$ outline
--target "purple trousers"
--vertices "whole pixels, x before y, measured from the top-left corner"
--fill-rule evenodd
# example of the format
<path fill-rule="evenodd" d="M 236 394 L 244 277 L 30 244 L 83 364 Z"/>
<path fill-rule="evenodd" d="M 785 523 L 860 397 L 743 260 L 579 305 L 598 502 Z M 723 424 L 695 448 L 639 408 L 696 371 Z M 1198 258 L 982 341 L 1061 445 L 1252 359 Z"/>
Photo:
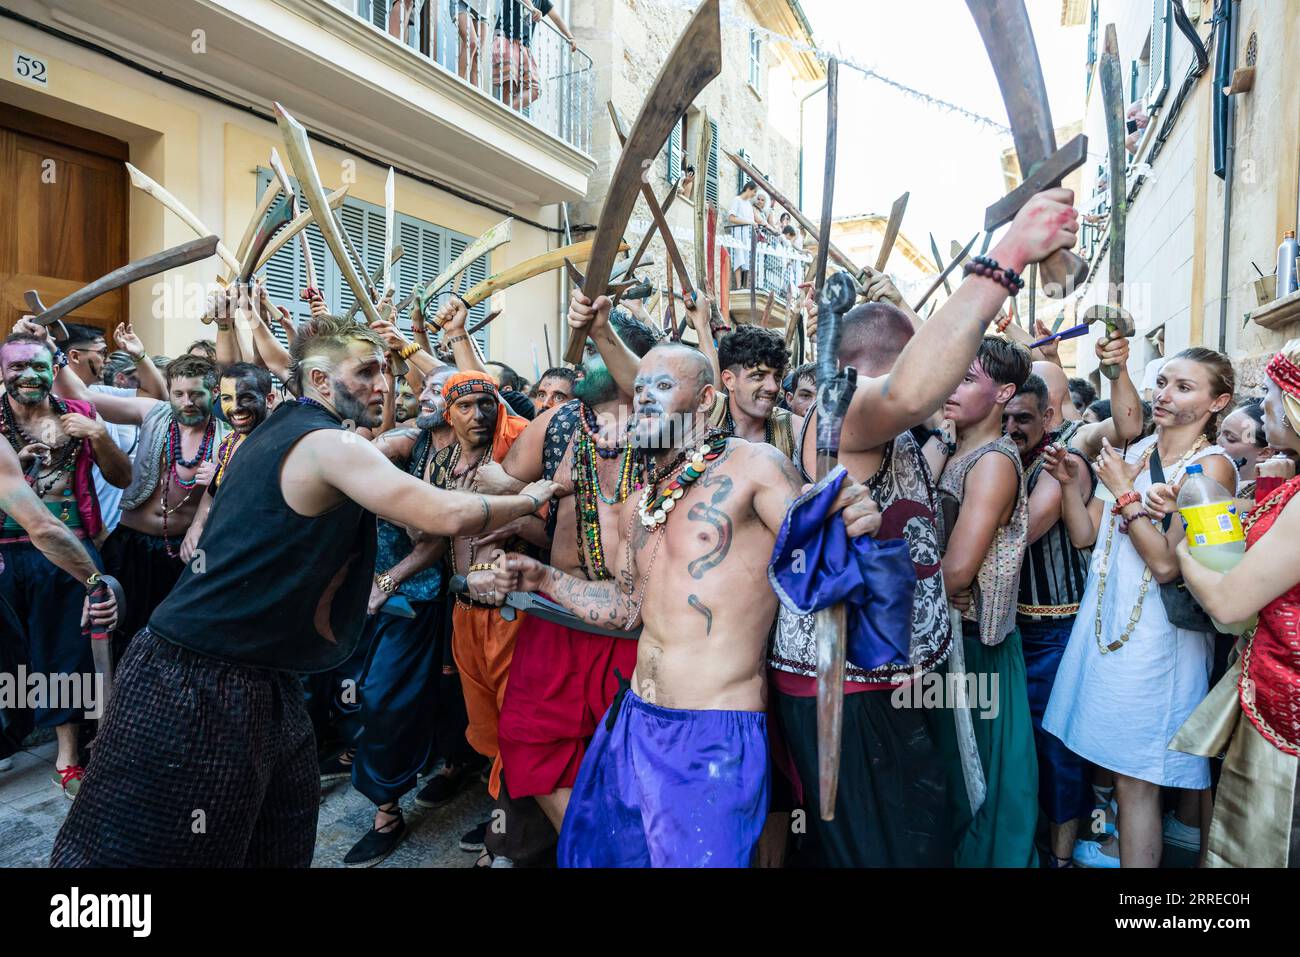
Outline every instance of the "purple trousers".
<path fill-rule="evenodd" d="M 595 732 L 578 774 L 559 838 L 558 857 L 560 867 L 750 867 L 769 808 L 770 767 L 765 713 L 721 710 L 697 711 L 668 709 L 645 702 L 624 686 Z"/>

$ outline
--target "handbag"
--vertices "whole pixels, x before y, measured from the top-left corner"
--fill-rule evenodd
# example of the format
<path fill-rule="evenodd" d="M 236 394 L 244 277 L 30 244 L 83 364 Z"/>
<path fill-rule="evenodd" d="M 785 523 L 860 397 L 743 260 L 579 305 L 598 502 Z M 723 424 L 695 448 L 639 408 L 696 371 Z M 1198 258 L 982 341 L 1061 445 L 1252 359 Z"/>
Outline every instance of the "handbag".
<path fill-rule="evenodd" d="M 1217 632 L 1216 627 L 1187 586 L 1182 576 L 1173 581 L 1159 584 L 1160 595 L 1169 622 L 1176 627 L 1199 632 Z M 1153 483 L 1165 483 L 1165 477 L 1157 448 L 1153 450 L 1149 463 Z M 1172 513 L 1165 516 L 1161 528 L 1167 533 L 1171 525 L 1173 517 Z"/>

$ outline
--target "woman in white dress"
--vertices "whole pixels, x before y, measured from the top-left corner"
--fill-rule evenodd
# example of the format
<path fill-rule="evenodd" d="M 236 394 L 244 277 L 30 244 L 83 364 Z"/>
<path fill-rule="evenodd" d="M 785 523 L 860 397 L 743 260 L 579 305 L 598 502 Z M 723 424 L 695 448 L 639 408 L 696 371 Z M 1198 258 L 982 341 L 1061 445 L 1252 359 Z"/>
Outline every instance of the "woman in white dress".
<path fill-rule="evenodd" d="M 1143 497 L 1152 484 L 1152 459 L 1157 457 L 1167 483 L 1178 485 L 1188 465 L 1199 461 L 1206 475 L 1233 491 L 1238 478 L 1233 461 L 1214 441 L 1219 415 L 1232 400 L 1234 377 L 1230 360 L 1218 352 L 1194 347 L 1170 358 L 1160 371 L 1152 399 L 1156 434 L 1133 444 L 1123 456 L 1106 442 L 1098 463 L 1098 474 L 1116 504 L 1102 512 L 1085 593 L 1043 720 L 1043 727 L 1082 757 L 1115 773 L 1121 866 L 1157 867 L 1162 844 L 1160 786 L 1201 790 L 1210 787 L 1209 766 L 1205 758 L 1168 750 L 1169 741 L 1207 692 L 1213 652 L 1213 633 L 1187 630 L 1169 624 L 1158 586 L 1180 577 L 1176 546 L 1185 531 L 1177 519 L 1166 534 L 1146 510 Z"/>

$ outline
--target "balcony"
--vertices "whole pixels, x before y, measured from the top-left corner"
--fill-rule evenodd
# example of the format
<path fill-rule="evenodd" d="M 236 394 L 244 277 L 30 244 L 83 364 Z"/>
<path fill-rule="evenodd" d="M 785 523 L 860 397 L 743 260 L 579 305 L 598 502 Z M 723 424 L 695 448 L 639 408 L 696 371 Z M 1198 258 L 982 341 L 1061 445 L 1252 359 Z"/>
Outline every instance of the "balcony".
<path fill-rule="evenodd" d="M 589 155 L 594 77 L 589 57 L 570 47 L 547 20 L 534 25 L 529 62 L 537 93 L 520 96 L 493 74 L 494 33 L 502 0 L 474 0 L 488 15 L 483 28 L 488 40 L 476 71 L 467 59 L 447 0 L 404 0 L 406 21 L 389 32 L 389 0 L 46 0 L 40 5 L 19 0 L 19 7 L 42 8 L 52 25 L 162 74 L 269 119 L 271 101 L 281 101 L 312 131 L 352 151 L 477 196 L 508 205 L 537 206 L 582 198 L 595 163 Z"/>
<path fill-rule="evenodd" d="M 727 277 L 730 317 L 734 323 L 759 324 L 784 332 L 793 313 L 789 307 L 793 286 L 802 281 L 812 257 L 788 244 L 768 231 L 762 231 L 753 249 L 757 261 L 756 277 L 747 269 L 737 285 L 734 273 Z M 751 248 L 732 235 L 730 228 L 719 241 L 727 249 L 734 262 L 737 256 L 748 258 Z M 764 316 L 769 293 L 774 303 L 765 323 Z"/>
<path fill-rule="evenodd" d="M 450 4 L 441 0 L 332 0 L 344 10 L 399 41 L 437 67 L 491 96 L 528 122 L 585 153 L 590 149 L 593 73 L 591 57 L 569 44 L 547 17 L 534 23 L 519 6 L 506 0 L 461 0 L 460 14 L 453 20 Z M 528 46 L 509 48 L 507 36 L 517 37 L 531 32 Z M 531 83 L 510 80 L 511 71 L 530 77 Z M 479 7 L 482 17 L 470 11 L 470 7 Z"/>

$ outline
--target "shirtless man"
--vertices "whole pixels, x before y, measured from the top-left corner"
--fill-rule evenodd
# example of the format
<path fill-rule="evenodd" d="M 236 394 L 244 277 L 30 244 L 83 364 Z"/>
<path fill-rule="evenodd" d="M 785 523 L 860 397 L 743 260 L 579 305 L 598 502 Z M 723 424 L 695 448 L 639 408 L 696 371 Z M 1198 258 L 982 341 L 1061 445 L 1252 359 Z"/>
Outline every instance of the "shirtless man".
<path fill-rule="evenodd" d="M 342 425 L 347 420 L 371 429 L 380 421 L 385 391 L 385 346 L 364 326 L 332 318 L 319 321 L 293 345 L 294 386 L 302 398 L 280 410 L 250 438 L 232 465 L 202 542 L 216 556 L 202 574 L 187 566 L 181 581 L 130 645 L 82 789 L 54 844 L 54 866 L 305 866 L 311 861 L 319 802 L 318 762 L 314 737 L 303 703 L 301 674 L 328 670 L 355 651 L 363 627 L 375 556 L 376 516 L 434 535 L 482 533 L 540 508 L 553 494 L 552 482 L 534 483 L 515 496 L 504 498 L 438 490 L 395 468 L 380 452 Z M 201 809 L 206 827 L 192 827 Z"/>
<path fill-rule="evenodd" d="M 170 592 L 186 566 L 180 556 L 184 538 L 202 500 L 204 488 L 198 473 L 205 462 L 214 462 L 217 449 L 231 429 L 211 413 L 218 376 L 215 366 L 204 357 L 182 355 L 168 364 L 165 374 L 170 401 L 90 392 L 76 375 L 65 369 L 59 374 L 55 387 L 61 396 L 92 402 L 107 421 L 141 427 L 131 482 L 122 497 L 120 525 L 105 542 L 103 553 L 107 570 L 119 579 L 132 599 L 113 640 L 115 655 L 120 658 L 135 632 L 145 625 L 153 611 Z"/>
<path fill-rule="evenodd" d="M 767 814 L 769 785 L 764 653 L 778 598 L 765 581 L 777 529 L 803 484 L 791 461 L 767 444 L 753 444 L 708 430 L 707 419 L 718 391 L 708 359 L 680 343 L 655 346 L 642 360 L 635 381 L 632 442 L 653 464 L 657 478 L 618 509 L 625 545 L 609 556 L 613 581 L 588 581 L 515 553 L 498 560 L 498 591 L 544 591 L 579 617 L 608 628 L 642 627 L 636 665 L 595 734 L 575 784 L 560 837 L 560 866 L 750 866 Z M 837 503 L 852 534 L 869 534 L 879 527 L 879 514 L 863 488 L 845 489 Z M 607 312 L 610 302 L 602 296 L 589 308 L 576 296 L 570 314 Z"/>

